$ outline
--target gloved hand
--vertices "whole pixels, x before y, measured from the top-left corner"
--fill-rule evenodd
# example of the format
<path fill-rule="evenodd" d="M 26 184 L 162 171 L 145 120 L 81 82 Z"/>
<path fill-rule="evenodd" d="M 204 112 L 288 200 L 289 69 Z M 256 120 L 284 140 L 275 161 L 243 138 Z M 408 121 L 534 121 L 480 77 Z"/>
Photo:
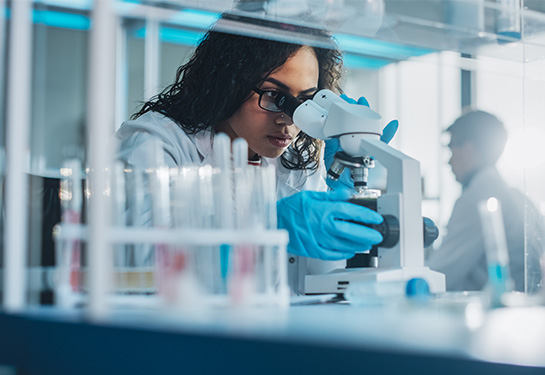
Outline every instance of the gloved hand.
<path fill-rule="evenodd" d="M 383 220 L 382 216 L 370 209 L 362 206 L 347 202 L 351 194 L 347 189 L 333 192 L 325 192 L 303 191 L 282 199 L 277 202 L 278 227 L 289 231 L 288 253 L 326 260 L 338 260 L 351 258 L 356 252 L 370 249 L 372 245 L 382 242 L 382 235 L 377 231 L 365 226 L 347 221 L 351 220 L 368 224 L 380 224 Z"/>
<path fill-rule="evenodd" d="M 334 159 L 335 154 L 342 150 L 340 146 L 338 138 L 333 138 L 325 141 L 324 160 L 326 169 L 329 169 Z M 349 169 L 345 169 L 340 178 L 336 182 L 328 178 L 326 181 L 330 189 L 353 189 L 353 181 L 350 175 Z M 393 120 L 386 125 L 380 139 L 387 144 L 392 140 L 398 128 L 398 120 Z M 365 97 L 360 97 L 357 101 L 343 94 L 339 96 L 349 103 L 363 105 L 369 107 L 369 103 Z"/>

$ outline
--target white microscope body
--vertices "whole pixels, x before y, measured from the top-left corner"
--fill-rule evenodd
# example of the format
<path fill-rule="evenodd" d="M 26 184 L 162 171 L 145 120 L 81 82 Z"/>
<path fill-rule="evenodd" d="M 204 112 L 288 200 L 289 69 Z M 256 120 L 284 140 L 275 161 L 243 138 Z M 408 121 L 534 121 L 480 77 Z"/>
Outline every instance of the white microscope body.
<path fill-rule="evenodd" d="M 344 152 L 351 157 L 360 157 L 377 160 L 387 169 L 387 193 L 377 198 L 377 212 L 383 215 L 392 215 L 399 219 L 399 240 L 395 246 L 388 248 L 379 247 L 377 253 L 378 266 L 338 269 L 326 274 L 316 275 L 307 275 L 305 279 L 305 294 L 342 293 L 352 283 L 367 281 L 373 282 L 394 281 L 405 281 L 416 277 L 426 279 L 432 293 L 445 292 L 445 276 L 428 268 L 424 264 L 423 220 L 421 210 L 422 199 L 420 165 L 417 161 L 379 140 L 382 133 L 381 116 L 366 106 L 350 104 L 329 90 L 320 90 L 312 100 L 308 100 L 295 109 L 292 117 L 295 124 L 310 136 L 324 140 L 337 137 Z M 366 176 L 360 176 L 365 182 L 356 187 L 360 192 L 366 188 Z"/>

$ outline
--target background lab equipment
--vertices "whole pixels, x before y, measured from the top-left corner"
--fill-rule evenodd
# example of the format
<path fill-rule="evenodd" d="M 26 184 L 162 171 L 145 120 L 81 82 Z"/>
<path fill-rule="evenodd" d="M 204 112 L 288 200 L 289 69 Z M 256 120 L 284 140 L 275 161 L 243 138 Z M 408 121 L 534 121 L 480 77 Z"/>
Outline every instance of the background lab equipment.
<path fill-rule="evenodd" d="M 337 153 L 328 173 L 328 178 L 338 178 L 346 167 L 350 168 L 356 191 L 352 199 L 361 202 L 375 198 L 370 206 L 385 217 L 386 227 L 390 222 L 392 229 L 397 225 L 399 232 L 399 240 L 392 239 L 392 243 L 379 244 L 376 264 L 355 265 L 351 267 L 349 262 L 346 270 L 336 270 L 324 275 L 307 275 L 305 279 L 305 293 L 309 294 L 342 292 L 352 283 L 360 281 L 406 281 L 415 277 L 425 278 L 428 282 L 433 293 L 445 291 L 445 276 L 424 266 L 424 237 L 436 238 L 438 233 L 432 233 L 435 227 L 422 219 L 421 210 L 421 186 L 419 162 L 388 146 L 379 139 L 382 132 L 381 116 L 366 106 L 349 103 L 329 90 L 321 90 L 310 99 L 301 104 L 298 99 L 288 94 L 279 94 L 276 99 L 277 105 L 291 117 L 296 125 L 308 134 L 316 138 L 323 139 L 338 137 L 343 152 Z M 369 195 L 367 183 L 369 168 L 374 168 L 374 160 L 381 162 L 388 171 L 387 194 L 378 197 Z M 395 233 L 390 233 L 391 237 L 396 237 Z M 389 236 L 385 236 L 385 240 L 390 240 Z"/>

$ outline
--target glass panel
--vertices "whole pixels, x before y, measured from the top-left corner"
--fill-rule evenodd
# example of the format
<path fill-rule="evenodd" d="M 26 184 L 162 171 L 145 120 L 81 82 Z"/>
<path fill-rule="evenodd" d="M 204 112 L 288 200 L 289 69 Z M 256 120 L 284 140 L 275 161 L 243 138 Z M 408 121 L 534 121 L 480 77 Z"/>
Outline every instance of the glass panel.
<path fill-rule="evenodd" d="M 5 94 L 7 89 L 6 84 L 7 55 L 6 51 L 8 23 L 8 5 L 5 0 L 0 0 L 0 61 L 2 61 L 0 72 L 0 238 L 2 239 L 0 242 L 0 271 L 3 271 L 3 267 L 4 255 L 3 251 L 4 245 L 4 192 L 5 170 L 5 158 L 4 154 L 5 146 L 5 121 L 6 117 L 5 112 Z M 1 297 L 3 294 L 3 279 L 0 283 L 0 304 L 4 301 Z M 0 272 L 3 278 L 3 272 Z"/>
<path fill-rule="evenodd" d="M 545 237 L 542 226 L 538 225 L 543 223 L 545 212 L 545 159 L 543 151 L 543 142 L 545 138 L 545 129 L 543 121 L 545 117 L 545 109 L 540 98 L 545 89 L 545 59 L 530 61 L 524 65 L 525 80 L 522 88 L 524 121 L 524 128 L 517 134 L 517 138 L 513 139 L 512 152 L 516 158 L 513 164 L 524 170 L 524 182 L 523 189 L 532 205 L 528 205 L 525 212 L 526 246 L 526 281 L 528 290 L 533 291 L 538 287 L 543 288 L 545 275 Z M 541 264 L 536 260 L 536 256 L 541 256 Z"/>
<path fill-rule="evenodd" d="M 527 291 L 533 291 L 541 278 L 536 256 L 540 251 L 533 241 L 540 238 L 538 226 L 531 225 L 537 207 L 539 223 L 545 211 L 544 161 L 539 158 L 540 150 L 532 151 L 534 140 L 540 145 L 544 138 L 542 120 L 545 114 L 540 99 L 544 88 L 545 24 L 545 2 L 527 0 L 517 7 L 517 1 L 467 0 L 375 0 L 237 1 L 229 0 L 145 1 L 125 0 L 117 3 L 123 21 L 120 72 L 118 126 L 139 109 L 142 103 L 173 82 L 176 69 L 188 59 L 202 35 L 224 10 L 230 14 L 217 26 L 226 31 L 277 39 L 319 44 L 324 41 L 312 36 L 315 29 L 327 28 L 332 31 L 342 50 L 347 71 L 343 88 L 350 97 L 367 96 L 372 108 L 383 115 L 385 121 L 398 118 L 401 126 L 391 145 L 421 161 L 424 197 L 423 214 L 433 219 L 444 233 L 453 206 L 461 191 L 448 165 L 449 156 L 444 131 L 462 112 L 462 102 L 498 115 L 506 125 L 509 136 L 507 147 L 498 166 L 503 178 L 528 197 L 525 208 L 526 272 Z M 55 180 L 64 161 L 69 158 L 85 159 L 85 126 L 89 17 L 90 1 L 44 0 L 35 3 L 35 17 L 32 113 L 31 172 L 33 177 L 31 187 L 31 265 L 48 267 L 54 263 L 49 232 L 59 216 L 46 221 L 44 191 L 49 189 L 50 197 L 57 197 Z M 0 0 L 0 57 L 5 60 L 6 1 Z M 4 144 L 4 104 L 5 72 L 0 70 L 0 145 Z M 152 24 L 157 25 L 157 38 L 146 51 L 146 33 L 152 32 Z M 384 173 L 377 168 L 374 185 L 384 189 Z M 149 92 L 149 81 L 156 85 Z"/>

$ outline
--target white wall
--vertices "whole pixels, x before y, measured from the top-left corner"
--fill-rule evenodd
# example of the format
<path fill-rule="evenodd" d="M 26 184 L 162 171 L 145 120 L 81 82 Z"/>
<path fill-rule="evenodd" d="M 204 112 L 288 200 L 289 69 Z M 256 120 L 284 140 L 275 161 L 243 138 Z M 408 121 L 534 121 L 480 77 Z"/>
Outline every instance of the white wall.
<path fill-rule="evenodd" d="M 476 72 L 476 106 L 497 115 L 504 123 L 508 131 L 508 140 L 505 151 L 498 163 L 499 170 L 508 183 L 526 193 L 538 207 L 545 208 L 545 107 L 543 100 L 545 91 L 545 64 L 541 62 L 531 62 L 526 64 L 513 62 L 499 62 L 487 59 L 482 59 Z"/>

